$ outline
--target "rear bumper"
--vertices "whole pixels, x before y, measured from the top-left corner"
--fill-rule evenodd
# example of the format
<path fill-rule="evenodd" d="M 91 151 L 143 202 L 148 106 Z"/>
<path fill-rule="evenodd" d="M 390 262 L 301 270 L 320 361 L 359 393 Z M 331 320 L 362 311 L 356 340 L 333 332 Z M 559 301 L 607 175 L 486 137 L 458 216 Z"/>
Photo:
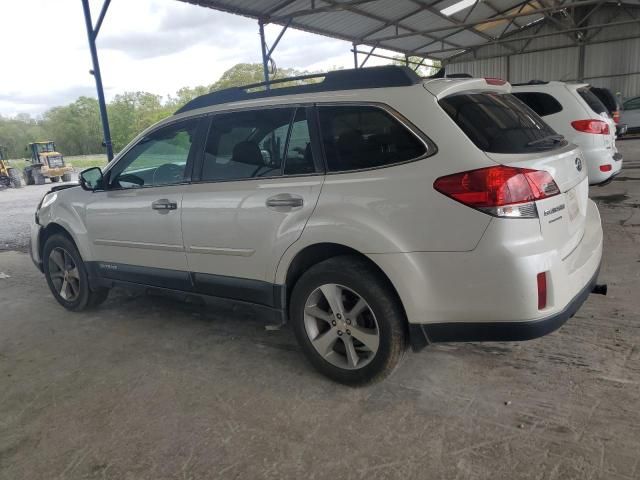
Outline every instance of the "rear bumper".
<path fill-rule="evenodd" d="M 628 130 L 628 125 L 626 124 L 617 124 L 616 127 L 616 136 L 619 137 L 620 137 L 626 134 Z"/>
<path fill-rule="evenodd" d="M 586 300 L 596 284 L 599 272 L 599 268 L 591 279 L 573 299 L 558 313 L 539 320 L 523 322 L 468 323 L 454 323 L 415 325 L 411 325 L 411 341 L 414 349 L 418 349 L 429 343 L 444 342 L 508 341 L 523 341 L 542 337 L 558 329 L 575 314 Z"/>
<path fill-rule="evenodd" d="M 539 220 L 507 219 L 493 219 L 475 250 L 467 252 L 417 252 L 401 254 L 384 254 L 368 255 L 389 277 L 400 297 L 409 322 L 413 345 L 418 346 L 427 342 L 452 341 L 524 340 L 537 337 L 553 331 L 573 315 L 589 294 L 596 280 L 602 256 L 603 235 L 600 216 L 594 201 L 588 200 L 583 237 L 569 253 L 556 249 L 541 236 Z M 537 275 L 545 271 L 547 278 L 547 300 L 545 309 L 538 309 Z"/>
<path fill-rule="evenodd" d="M 621 154 L 610 149 L 601 148 L 603 149 L 583 150 L 583 153 L 587 164 L 589 183 L 591 185 L 596 185 L 601 184 L 619 173 L 622 167 L 623 160 Z M 611 165 L 611 170 L 604 172 L 599 169 L 603 165 Z"/>

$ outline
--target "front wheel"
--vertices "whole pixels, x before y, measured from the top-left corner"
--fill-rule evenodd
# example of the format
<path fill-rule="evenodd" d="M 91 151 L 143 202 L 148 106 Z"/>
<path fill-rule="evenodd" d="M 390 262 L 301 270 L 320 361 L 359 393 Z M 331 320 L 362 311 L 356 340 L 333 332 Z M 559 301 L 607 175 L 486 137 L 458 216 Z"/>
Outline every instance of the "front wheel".
<path fill-rule="evenodd" d="M 15 188 L 21 188 L 22 186 L 22 175 L 20 171 L 18 169 L 14 168 L 10 168 L 8 171 L 12 186 Z"/>
<path fill-rule="evenodd" d="M 58 182 L 60 179 L 60 177 L 50 177 L 51 182 L 54 183 Z"/>
<path fill-rule="evenodd" d="M 308 359 L 316 369 L 333 380 L 350 385 L 361 385 L 381 380 L 391 373 L 402 359 L 407 346 L 406 320 L 398 298 L 389 282 L 371 265 L 364 260 L 353 256 L 340 256 L 318 263 L 303 274 L 293 289 L 290 307 L 290 318 L 296 337 Z"/>
<path fill-rule="evenodd" d="M 74 243 L 64 235 L 53 235 L 46 241 L 43 251 L 43 264 L 45 276 L 49 287 L 54 297 L 63 307 L 73 311 L 81 311 L 99 305 L 108 297 L 108 288 L 90 289 L 86 268 Z"/>
<path fill-rule="evenodd" d="M 63 182 L 70 182 L 72 180 L 72 176 L 71 173 L 67 173 L 63 175 L 62 174 L 62 178 L 61 176 Z"/>

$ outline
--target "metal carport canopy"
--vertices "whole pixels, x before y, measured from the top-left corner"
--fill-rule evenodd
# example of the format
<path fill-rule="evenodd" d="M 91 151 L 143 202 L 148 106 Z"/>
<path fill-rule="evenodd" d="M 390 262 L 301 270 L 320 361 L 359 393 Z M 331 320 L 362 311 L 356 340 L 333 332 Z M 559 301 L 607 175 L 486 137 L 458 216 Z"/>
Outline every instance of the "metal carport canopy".
<path fill-rule="evenodd" d="M 584 6 L 597 6 L 603 4 L 604 0 L 462 0 L 238 0 L 178 0 L 184 2 L 257 19 L 261 24 L 272 23 L 351 42 L 355 45 L 362 45 L 394 51 L 407 55 L 442 60 L 483 44 L 499 41 L 510 34 L 533 25 L 559 11 Z M 505 41 L 507 51 L 513 48 Z"/>
<path fill-rule="evenodd" d="M 258 20 L 262 58 L 266 88 L 270 88 L 268 64 L 276 47 L 288 27 L 347 41 L 352 43 L 355 67 L 362 67 L 371 56 L 389 57 L 375 53 L 378 48 L 403 53 L 408 64 L 408 56 L 423 58 L 421 62 L 412 62 L 416 69 L 427 58 L 444 61 L 487 44 L 499 44 L 506 55 L 518 53 L 518 46 L 512 43 L 523 40 L 514 34 L 545 22 L 553 24 L 557 30 L 545 35 L 569 35 L 578 45 L 588 30 L 600 30 L 624 24 L 639 22 L 639 19 L 596 25 L 589 24 L 586 20 L 603 5 L 610 2 L 618 5 L 635 4 L 640 0 L 560 0 L 177 0 Z M 88 0 L 82 0 L 93 68 L 91 72 L 95 77 L 108 159 L 113 158 L 108 121 L 96 44 L 98 34 L 111 0 L 102 0 L 102 7 L 94 24 Z M 269 48 L 265 39 L 264 24 L 276 24 L 284 27 Z M 370 47 L 367 51 L 358 51 L 359 44 Z M 364 53 L 364 59 L 359 63 L 358 53 Z M 580 19 L 574 14 L 581 11 Z"/>

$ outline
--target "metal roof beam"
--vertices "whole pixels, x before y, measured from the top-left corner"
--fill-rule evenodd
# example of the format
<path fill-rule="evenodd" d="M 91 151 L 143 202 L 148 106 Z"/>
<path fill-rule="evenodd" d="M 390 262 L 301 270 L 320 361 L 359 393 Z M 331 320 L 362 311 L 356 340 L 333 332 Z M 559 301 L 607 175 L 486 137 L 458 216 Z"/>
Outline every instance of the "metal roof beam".
<path fill-rule="evenodd" d="M 403 21 L 423 11 L 421 7 L 416 10 L 414 10 L 394 20 L 386 22 L 383 26 L 377 27 L 374 29 L 367 32 L 360 37 L 361 41 L 365 41 L 367 37 L 368 37 L 391 26 L 397 25 L 398 23 Z"/>
<path fill-rule="evenodd" d="M 639 21 L 636 19 L 632 20 L 586 26 L 575 28 L 566 29 L 562 31 L 531 35 L 523 36 L 517 36 L 509 37 L 488 42 L 478 45 L 467 46 L 462 48 L 467 50 L 480 48 L 487 45 L 498 44 L 552 36 L 562 35 L 568 32 L 583 31 L 595 29 L 600 29 L 636 23 Z M 415 52 L 414 55 L 431 55 L 437 53 L 442 53 L 460 50 L 460 48 L 447 48 L 445 49 L 435 50 L 427 52 Z M 567 48 L 566 44 L 563 48 Z"/>
<path fill-rule="evenodd" d="M 463 27 L 458 29 L 443 36 L 438 38 L 440 40 L 432 41 L 417 48 L 416 50 L 421 50 L 430 46 L 438 42 L 454 35 L 461 32 L 465 31 L 466 28 Z M 530 3 L 531 0 L 525 0 L 520 4 L 509 8 L 500 12 L 500 15 L 504 14 L 510 11 L 519 7 L 523 8 Z M 467 23 L 466 22 L 469 16 L 477 4 L 481 2 L 478 0 L 474 5 L 471 10 L 467 15 L 463 23 Z M 495 17 L 489 17 L 486 21 L 493 21 Z M 456 55 L 461 55 L 466 52 L 461 53 Z M 526 26 L 519 28 L 526 28 Z M 482 43 L 477 46 L 483 45 Z"/>
<path fill-rule="evenodd" d="M 388 21 L 384 18 L 379 16 L 357 8 L 347 5 L 343 3 L 336 2 L 335 0 L 323 0 L 327 3 L 334 5 L 338 5 L 342 6 L 342 9 L 349 11 L 356 14 L 361 15 L 384 24 Z M 405 36 L 424 36 L 431 39 L 436 39 L 436 37 L 427 34 L 423 34 L 413 28 L 398 24 L 395 24 L 399 27 L 409 31 L 411 33 Z M 453 47 L 460 48 L 464 48 L 453 42 L 445 42 Z M 380 41 L 376 38 L 376 45 L 377 47 Z M 395 35 L 389 39 L 394 39 L 397 37 Z M 404 50 L 402 53 L 406 53 Z"/>
<path fill-rule="evenodd" d="M 353 7 L 379 0 L 352 0 L 348 2 L 332 3 L 328 6 L 306 9 L 295 11 L 285 14 L 266 18 L 265 21 L 272 21 L 276 22 L 298 17 L 302 16 L 346 10 L 348 11 Z M 285 8 L 282 7 L 278 9 Z"/>
<path fill-rule="evenodd" d="M 422 6 L 424 10 L 440 18 L 450 21 L 458 26 L 462 26 L 463 22 L 456 19 L 451 16 L 447 16 L 442 13 L 436 8 L 430 6 L 426 4 L 420 0 L 409 0 L 416 4 Z M 486 39 L 487 40 L 493 40 L 494 38 L 483 32 L 478 31 L 472 28 L 465 28 L 465 30 L 469 30 L 474 34 Z M 485 4 L 488 2 L 485 0 Z M 511 49 L 511 47 L 507 47 L 507 48 Z M 512 50 L 515 52 L 515 49 Z"/>
<path fill-rule="evenodd" d="M 532 12 L 523 12 L 492 17 L 482 20 L 461 23 L 454 25 L 406 33 L 393 36 L 383 37 L 376 39 L 378 42 L 403 38 L 419 35 L 430 35 L 434 33 L 455 29 L 458 27 L 471 27 L 488 23 L 500 20 L 508 20 L 515 18 L 532 15 L 561 10 L 575 6 L 584 6 L 596 4 L 603 0 L 583 0 L 585 1 L 574 2 L 557 6 L 543 8 L 537 9 Z"/>

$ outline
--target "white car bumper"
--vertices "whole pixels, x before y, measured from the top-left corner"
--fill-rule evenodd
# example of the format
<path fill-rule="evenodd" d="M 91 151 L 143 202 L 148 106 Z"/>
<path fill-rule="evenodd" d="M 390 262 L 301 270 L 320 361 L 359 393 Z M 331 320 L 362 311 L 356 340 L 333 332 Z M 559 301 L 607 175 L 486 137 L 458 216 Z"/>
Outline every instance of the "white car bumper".
<path fill-rule="evenodd" d="M 410 324 L 413 344 L 441 341 L 524 340 L 542 336 L 558 328 L 575 313 L 586 299 L 596 282 L 602 255 L 603 234 L 599 212 L 594 202 L 589 200 L 584 234 L 581 241 L 569 255 L 563 258 L 558 250 L 550 249 L 541 236 L 532 235 L 526 240 L 504 241 L 506 222 L 521 221 L 513 219 L 494 219 L 477 247 L 471 252 L 418 252 L 402 254 L 375 254 L 370 256 L 390 277 L 403 303 Z M 547 306 L 538 310 L 537 273 L 547 272 Z M 424 339 L 417 338 L 422 332 Z"/>
<path fill-rule="evenodd" d="M 610 149 L 601 148 L 599 149 L 583 150 L 584 157 L 587 165 L 589 182 L 590 185 L 597 185 L 605 183 L 609 181 L 619 173 L 622 167 L 622 155 Z M 611 170 L 606 171 L 602 171 L 600 167 L 611 165 Z"/>

